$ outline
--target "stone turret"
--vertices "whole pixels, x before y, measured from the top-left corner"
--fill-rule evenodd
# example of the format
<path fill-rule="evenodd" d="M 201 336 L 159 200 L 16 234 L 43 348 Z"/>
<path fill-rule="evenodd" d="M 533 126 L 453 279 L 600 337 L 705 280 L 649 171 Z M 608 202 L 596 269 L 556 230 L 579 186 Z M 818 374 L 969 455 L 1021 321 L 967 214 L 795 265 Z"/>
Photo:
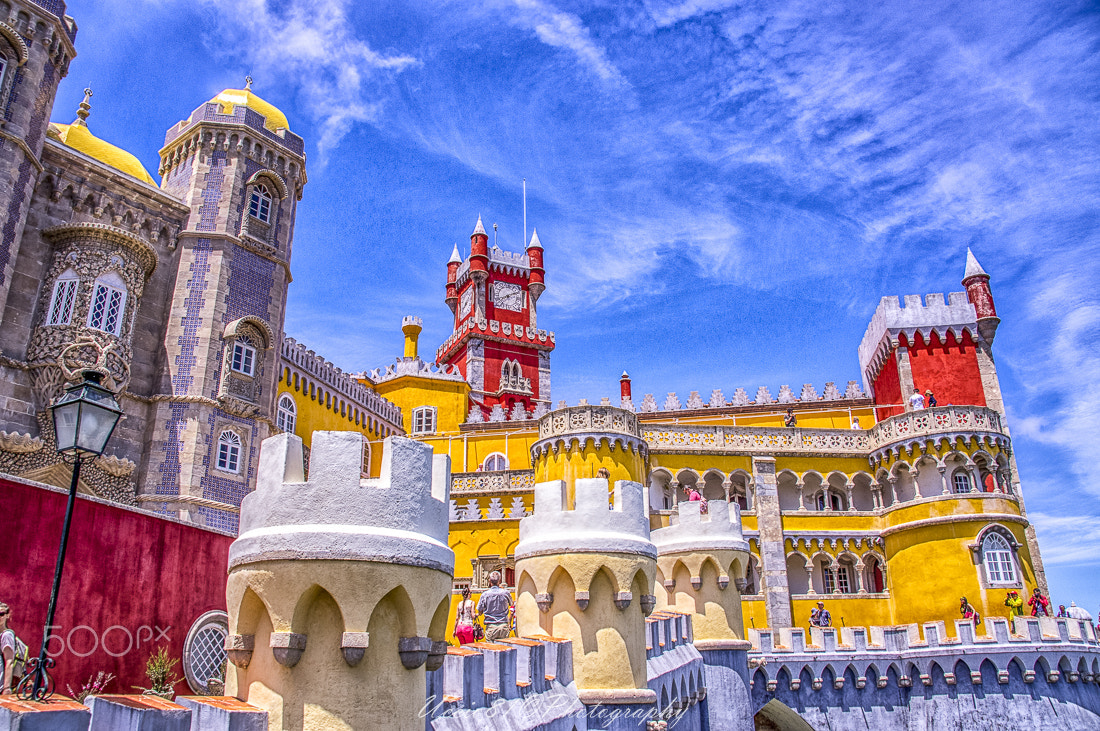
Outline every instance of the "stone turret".
<path fill-rule="evenodd" d="M 423 667 L 438 668 L 443 662 L 454 554 L 448 547 L 449 458 L 432 455 L 431 447 L 402 437 L 386 438 L 380 478 L 360 479 L 364 439 L 358 432 L 315 432 L 313 438 L 308 481 L 304 479 L 302 440 L 287 433 L 265 440 L 260 448 L 258 488 L 242 502 L 240 537 L 230 546 L 227 600 L 230 620 L 227 648 L 234 666 L 227 679 L 227 693 L 268 710 L 272 729 L 374 728 L 379 719 L 415 719 L 425 702 L 426 682 Z"/>
<path fill-rule="evenodd" d="M 701 501 L 681 501 L 671 517 L 670 526 L 652 531 L 652 539 L 658 551 L 658 569 L 655 591 L 658 609 L 682 612 L 691 616 L 695 649 L 699 651 L 706 666 L 708 700 L 706 710 L 711 728 L 752 729 L 753 725 L 748 688 L 747 653 L 751 646 L 745 639 L 740 593 L 749 557 L 749 547 L 743 537 L 739 506 L 722 500 L 709 501 L 707 514 L 700 514 Z"/>
<path fill-rule="evenodd" d="M 651 594 L 656 568 L 657 551 L 650 539 L 646 488 L 638 482 L 619 480 L 610 494 L 606 478 L 576 479 L 573 485 L 574 501 L 569 501 L 566 481 L 558 480 L 535 484 L 534 514 L 520 522 L 520 539 L 516 549 L 517 597 L 517 627 L 519 635 L 542 633 L 571 640 L 574 652 L 573 674 L 581 700 L 590 707 L 602 704 L 637 707 L 643 713 L 655 703 L 656 695 L 648 686 L 645 617 L 653 610 L 655 599 Z"/>

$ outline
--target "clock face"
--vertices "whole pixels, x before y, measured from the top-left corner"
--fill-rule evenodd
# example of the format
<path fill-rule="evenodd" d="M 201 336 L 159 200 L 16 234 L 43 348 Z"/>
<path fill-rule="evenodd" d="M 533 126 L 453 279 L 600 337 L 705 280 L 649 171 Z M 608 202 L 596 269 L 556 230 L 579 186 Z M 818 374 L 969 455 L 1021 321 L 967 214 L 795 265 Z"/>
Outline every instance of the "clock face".
<path fill-rule="evenodd" d="M 470 312 L 472 307 L 473 293 L 472 288 L 468 288 L 463 293 L 461 297 L 460 308 L 460 316 L 463 317 L 467 316 Z"/>
<path fill-rule="evenodd" d="M 521 312 L 523 308 L 523 291 L 518 285 L 504 282 L 495 282 L 493 290 L 494 302 L 497 308 L 517 312 Z"/>

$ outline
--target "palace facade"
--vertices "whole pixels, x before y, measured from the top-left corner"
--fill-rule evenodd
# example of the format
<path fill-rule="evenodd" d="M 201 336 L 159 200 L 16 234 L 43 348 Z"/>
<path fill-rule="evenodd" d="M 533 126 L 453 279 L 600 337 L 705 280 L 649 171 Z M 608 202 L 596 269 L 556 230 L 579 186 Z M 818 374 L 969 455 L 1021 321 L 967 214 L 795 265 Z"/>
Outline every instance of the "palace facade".
<path fill-rule="evenodd" d="M 966 595 L 984 616 L 1002 613 L 1006 591 L 1046 588 L 1038 546 L 1025 509 L 992 352 L 998 321 L 987 275 L 969 253 L 960 293 L 882 298 L 858 349 L 861 380 L 746 392 L 635 397 L 626 372 L 617 398 L 573 405 L 552 402 L 550 356 L 557 338 L 537 321 L 537 303 L 546 286 L 542 244 L 535 233 L 522 253 L 491 247 L 479 218 L 466 257 L 456 247 L 446 267 L 445 298 L 454 331 L 427 360 L 419 355 L 420 318 L 403 320 L 404 350 L 391 366 L 349 374 L 283 333 L 296 212 L 307 182 L 305 146 L 282 112 L 245 87 L 224 90 L 167 126 L 156 181 L 135 156 L 92 134 L 90 90 L 69 124 L 50 124 L 56 89 L 75 54 L 76 26 L 60 2 L 0 2 L 0 93 L 6 120 L 0 131 L 0 305 L 0 472 L 63 486 L 71 473 L 54 452 L 47 407 L 82 369 L 97 368 L 120 397 L 126 415 L 105 455 L 82 471 L 81 491 L 234 533 L 242 499 L 255 488 L 260 441 L 283 431 L 301 436 L 307 454 L 316 430 L 353 430 L 367 436 L 360 473 L 375 478 L 382 468 L 382 439 L 407 434 L 451 458 L 450 544 L 455 553 L 454 587 L 484 588 L 488 572 L 500 569 L 514 587 L 518 522 L 534 510 L 535 485 L 553 476 L 571 481 L 607 470 L 611 478 L 646 484 L 651 526 L 664 527 L 689 487 L 739 509 L 751 553 L 740 586 L 746 627 L 804 626 L 813 604 L 824 598 L 837 625 L 893 624 L 956 618 L 958 596 Z M 913 394 L 933 391 L 939 406 L 915 409 Z"/>

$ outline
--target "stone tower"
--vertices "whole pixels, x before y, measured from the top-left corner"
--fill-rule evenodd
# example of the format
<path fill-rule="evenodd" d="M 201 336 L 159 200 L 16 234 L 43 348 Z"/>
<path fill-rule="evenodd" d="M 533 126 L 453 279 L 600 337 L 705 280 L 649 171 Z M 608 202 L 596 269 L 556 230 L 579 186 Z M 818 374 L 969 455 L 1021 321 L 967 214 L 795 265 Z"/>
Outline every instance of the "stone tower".
<path fill-rule="evenodd" d="M 41 157 L 58 84 L 67 73 L 69 64 L 76 53 L 74 45 L 77 28 L 72 18 L 66 15 L 64 2 L 45 3 L 14 0 L 0 3 L 0 93 L 6 105 L 3 127 L 0 131 L 0 170 L 4 170 L 4 179 L 0 189 L 0 206 L 4 219 L 3 233 L 0 237 L 0 312 L 8 307 L 15 269 L 33 189 L 43 168 Z M 16 304 L 29 311 L 34 307 L 32 302 Z M 23 352 L 12 356 L 21 360 Z"/>
<path fill-rule="evenodd" d="M 435 354 L 437 363 L 459 367 L 470 386 L 470 403 L 472 420 L 488 419 L 502 421 L 506 418 L 528 418 L 538 407 L 547 408 L 550 400 L 550 354 L 555 344 L 555 334 L 537 328 L 536 303 L 545 289 L 542 246 L 535 231 L 524 253 L 512 253 L 488 244 L 488 238 L 479 215 L 471 240 L 471 255 L 463 261 L 456 246 L 447 265 L 446 302 L 455 316 L 454 332 Z"/>
<path fill-rule="evenodd" d="M 144 494 L 176 497 L 165 505 L 194 520 L 232 531 L 237 520 L 233 510 L 254 480 L 259 443 L 272 432 L 279 343 L 282 335 L 296 208 L 306 181 L 303 139 L 290 131 L 284 114 L 252 92 L 249 79 L 244 89 L 224 91 L 168 131 L 161 155 L 162 188 L 186 203 L 191 211 L 178 240 L 181 250 L 172 298 L 173 312 L 166 327 L 164 373 L 165 389 L 172 396 L 158 403 L 154 441 L 164 444 L 162 459 L 151 461 L 140 488 Z"/>
<path fill-rule="evenodd" d="M 426 701 L 426 669 L 437 669 L 443 662 L 454 557 L 448 545 L 449 458 L 433 455 L 430 447 L 402 437 L 386 438 L 380 478 L 360 479 L 363 438 L 358 432 L 314 432 L 308 482 L 303 477 L 302 440 L 286 433 L 267 439 L 261 449 L 257 490 L 244 499 L 241 509 L 241 535 L 230 548 L 227 594 L 230 658 L 235 666 L 227 679 L 227 693 L 268 710 L 272 729 L 372 728 L 388 724 L 410 729 Z"/>

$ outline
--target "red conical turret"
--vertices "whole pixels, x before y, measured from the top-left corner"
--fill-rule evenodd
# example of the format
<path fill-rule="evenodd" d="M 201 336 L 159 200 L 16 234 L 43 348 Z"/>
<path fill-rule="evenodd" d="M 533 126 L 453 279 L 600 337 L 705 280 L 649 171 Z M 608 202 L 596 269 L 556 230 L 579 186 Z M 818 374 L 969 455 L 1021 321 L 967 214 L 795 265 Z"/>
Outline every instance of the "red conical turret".
<path fill-rule="evenodd" d="M 454 314 L 458 303 L 458 296 L 456 284 L 457 278 L 457 273 L 462 261 L 456 243 L 447 265 L 447 278 L 445 302 Z"/>
<path fill-rule="evenodd" d="M 487 272 L 488 262 L 488 238 L 479 215 L 475 228 L 471 236 L 470 272 L 476 278 L 479 273 L 483 274 Z"/>
<path fill-rule="evenodd" d="M 989 283 L 990 278 L 978 262 L 968 247 L 966 266 L 962 283 L 966 290 L 968 298 L 975 309 L 979 333 L 987 343 L 992 344 L 1000 320 L 997 315 L 994 302 Z"/>

